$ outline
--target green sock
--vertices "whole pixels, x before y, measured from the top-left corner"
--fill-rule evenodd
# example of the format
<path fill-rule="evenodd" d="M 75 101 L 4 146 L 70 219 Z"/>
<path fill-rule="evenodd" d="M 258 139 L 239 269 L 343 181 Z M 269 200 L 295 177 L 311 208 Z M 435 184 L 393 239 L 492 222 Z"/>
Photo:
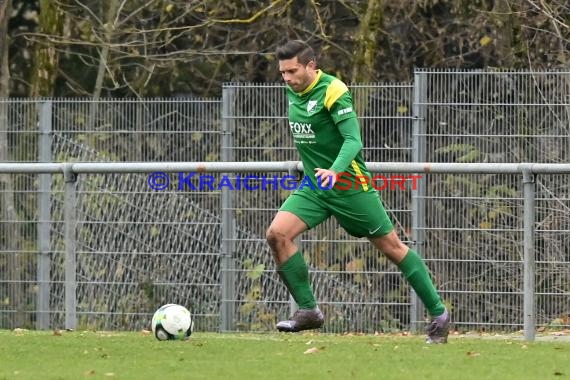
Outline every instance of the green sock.
<path fill-rule="evenodd" d="M 417 294 L 432 317 L 440 316 L 445 311 L 445 307 L 431 279 L 428 268 L 416 252 L 409 248 L 407 255 L 398 265 L 405 277 Z"/>
<path fill-rule="evenodd" d="M 308 268 L 300 251 L 298 251 L 278 268 L 278 273 L 298 305 L 299 309 L 312 309 L 316 307 L 316 301 L 310 286 Z"/>

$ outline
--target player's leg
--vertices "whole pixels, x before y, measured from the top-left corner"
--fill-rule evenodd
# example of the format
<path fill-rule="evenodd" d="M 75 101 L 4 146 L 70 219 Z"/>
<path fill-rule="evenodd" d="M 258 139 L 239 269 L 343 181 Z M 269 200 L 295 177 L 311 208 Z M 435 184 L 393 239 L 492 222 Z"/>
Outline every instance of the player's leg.
<path fill-rule="evenodd" d="M 294 242 L 295 238 L 304 231 L 319 224 L 329 216 L 328 212 L 318 199 L 313 199 L 313 195 L 301 192 L 296 192 L 291 195 L 282 206 L 275 216 L 266 234 L 267 240 L 272 250 L 277 266 L 277 272 L 300 308 L 291 319 L 279 322 L 276 327 L 281 331 L 294 332 L 321 327 L 324 322 L 323 315 L 317 306 L 316 300 L 310 285 L 308 268 L 302 254 Z"/>
<path fill-rule="evenodd" d="M 398 266 L 403 274 L 425 306 L 432 318 L 428 331 L 428 341 L 435 343 L 443 343 L 447 340 L 449 317 L 442 301 L 432 281 L 427 267 L 416 252 L 408 247 L 401 241 L 396 233 L 378 194 L 372 191 L 353 195 L 344 206 L 341 202 L 333 209 L 333 213 L 343 228 L 353 236 L 362 237 L 367 237 L 377 249 Z"/>
<path fill-rule="evenodd" d="M 282 265 L 290 259 L 298 250 L 298 248 L 294 242 L 294 239 L 308 228 L 304 221 L 294 214 L 288 211 L 278 211 L 266 232 L 266 238 L 269 245 L 272 250 L 273 256 L 275 261 L 278 266 Z"/>
<path fill-rule="evenodd" d="M 402 243 L 394 230 L 388 234 L 383 236 L 369 238 L 373 245 L 382 252 L 393 262 L 397 265 L 402 273 L 414 290 L 428 311 L 431 317 L 431 321 L 427 328 L 428 338 L 428 343 L 446 343 L 449 332 L 449 315 L 439 295 L 431 278 L 429 270 L 423 261 L 415 251 Z"/>

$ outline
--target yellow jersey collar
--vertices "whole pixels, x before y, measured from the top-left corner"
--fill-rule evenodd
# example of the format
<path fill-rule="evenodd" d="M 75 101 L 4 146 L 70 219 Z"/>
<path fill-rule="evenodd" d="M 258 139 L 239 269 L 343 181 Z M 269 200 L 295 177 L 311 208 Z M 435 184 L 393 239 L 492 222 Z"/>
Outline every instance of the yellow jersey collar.
<path fill-rule="evenodd" d="M 314 88 L 316 84 L 319 80 L 322 75 L 322 72 L 319 68 L 317 71 L 317 74 L 315 78 L 311 84 L 304 90 L 301 92 L 297 94 L 301 96 L 309 92 Z"/>

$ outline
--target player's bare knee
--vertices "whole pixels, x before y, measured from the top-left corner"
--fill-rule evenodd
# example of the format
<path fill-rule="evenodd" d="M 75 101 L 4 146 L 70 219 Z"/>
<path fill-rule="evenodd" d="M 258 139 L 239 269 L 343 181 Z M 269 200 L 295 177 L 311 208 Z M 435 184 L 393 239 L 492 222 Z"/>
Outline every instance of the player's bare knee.
<path fill-rule="evenodd" d="M 408 248 L 401 240 L 397 239 L 391 239 L 388 243 L 387 245 L 390 252 L 397 253 L 405 253 L 408 249 Z"/>
<path fill-rule="evenodd" d="M 407 252 L 408 248 L 399 238 L 395 233 L 391 233 L 381 238 L 373 241 L 374 245 L 382 252 L 388 256 L 399 256 L 403 255 Z"/>
<path fill-rule="evenodd" d="M 266 239 L 269 245 L 273 251 L 280 251 L 286 244 L 287 239 L 285 234 L 276 230 L 276 229 L 275 229 L 271 227 L 266 231 Z"/>
<path fill-rule="evenodd" d="M 402 261 L 408 252 L 409 248 L 405 245 L 398 239 L 397 241 L 391 241 L 387 248 L 383 252 L 385 256 L 393 262 L 397 264 Z"/>

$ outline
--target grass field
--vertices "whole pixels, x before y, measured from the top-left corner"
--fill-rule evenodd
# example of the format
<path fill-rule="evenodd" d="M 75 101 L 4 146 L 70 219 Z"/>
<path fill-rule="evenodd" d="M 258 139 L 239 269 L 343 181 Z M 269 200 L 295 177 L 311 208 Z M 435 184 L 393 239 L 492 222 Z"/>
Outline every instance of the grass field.
<path fill-rule="evenodd" d="M 485 339 L 477 337 L 453 336 L 447 345 L 425 345 L 422 336 L 370 335 L 361 336 L 318 334 L 236 334 L 196 333 L 187 341 L 174 341 L 158 342 L 153 336 L 140 332 L 64 332 L 14 331 L 0 330 L 0 379 L 272 379 L 439 379 L 570 379 L 570 341 L 539 341 L 531 343 L 522 341 L 519 336 Z"/>

